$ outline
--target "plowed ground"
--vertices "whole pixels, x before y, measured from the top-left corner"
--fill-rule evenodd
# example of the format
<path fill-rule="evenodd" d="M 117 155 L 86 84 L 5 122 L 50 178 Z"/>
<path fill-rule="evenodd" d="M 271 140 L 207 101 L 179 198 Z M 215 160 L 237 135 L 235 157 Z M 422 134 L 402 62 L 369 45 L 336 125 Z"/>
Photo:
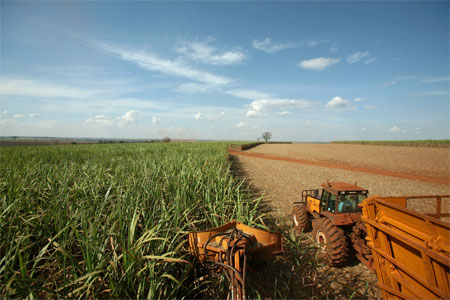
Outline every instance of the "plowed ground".
<path fill-rule="evenodd" d="M 253 189 L 264 196 L 265 203 L 271 208 L 271 215 L 290 218 L 293 202 L 301 199 L 301 190 L 319 188 L 321 183 L 328 181 L 342 181 L 352 183 L 356 182 L 360 186 L 367 188 L 372 195 L 377 194 L 384 196 L 449 194 L 450 150 L 438 148 L 414 148 L 382 146 L 320 144 L 299 144 L 285 145 L 269 144 L 256 147 L 244 152 L 267 156 L 280 157 L 319 163 L 314 164 L 239 155 L 234 155 L 237 167 Z M 325 266 L 311 269 L 305 278 L 306 264 L 311 265 L 310 259 L 301 262 L 299 267 L 292 267 L 291 274 L 302 274 L 291 282 L 303 282 L 285 289 L 288 296 L 294 298 L 298 295 L 309 298 L 336 298 L 379 299 L 381 295 L 375 285 L 377 281 L 376 276 L 362 265 L 354 262 L 342 268 L 332 268 Z M 432 213 L 436 210 L 434 202 L 422 200 L 408 202 L 409 207 L 427 213 Z M 307 234 L 302 242 L 304 248 L 309 248 L 311 243 Z M 450 212 L 448 200 L 442 204 L 442 212 Z M 405 177 L 387 176 L 390 172 L 409 175 Z M 437 179 L 435 182 L 419 179 L 422 177 Z M 309 289 L 306 294 L 298 291 L 303 287 Z M 387 172 L 366 172 L 362 169 L 382 171 Z M 350 166 L 353 168 L 340 168 L 335 166 Z"/>

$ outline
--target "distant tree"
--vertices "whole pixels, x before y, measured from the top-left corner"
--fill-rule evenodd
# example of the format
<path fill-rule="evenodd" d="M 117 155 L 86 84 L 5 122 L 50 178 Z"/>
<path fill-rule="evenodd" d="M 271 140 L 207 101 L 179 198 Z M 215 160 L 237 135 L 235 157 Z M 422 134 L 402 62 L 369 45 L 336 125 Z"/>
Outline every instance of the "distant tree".
<path fill-rule="evenodd" d="M 264 132 L 262 135 L 262 137 L 265 141 L 265 143 L 268 143 L 268 140 L 270 140 L 272 136 L 272 133 L 270 132 Z"/>
<path fill-rule="evenodd" d="M 170 137 L 164 137 L 163 139 L 162 137 L 162 142 L 171 142 L 171 141 Z"/>

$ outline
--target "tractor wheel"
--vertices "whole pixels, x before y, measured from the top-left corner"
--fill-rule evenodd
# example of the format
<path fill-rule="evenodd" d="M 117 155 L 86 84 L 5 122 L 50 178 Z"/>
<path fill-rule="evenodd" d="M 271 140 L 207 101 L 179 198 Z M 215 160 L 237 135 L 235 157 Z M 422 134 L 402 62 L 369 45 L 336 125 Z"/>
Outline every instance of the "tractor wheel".
<path fill-rule="evenodd" d="M 301 232 L 309 230 L 310 226 L 310 222 L 308 218 L 308 214 L 306 209 L 306 205 L 300 204 L 299 205 L 295 205 L 293 206 L 292 219 L 293 217 L 294 228 L 297 232 Z"/>
<path fill-rule="evenodd" d="M 315 221 L 313 225 L 313 230 L 312 234 L 314 239 L 319 246 L 322 250 L 322 256 L 327 258 L 330 266 L 337 266 L 341 265 L 347 261 L 349 253 L 348 244 L 347 239 L 343 230 L 335 225 L 327 218 L 320 218 Z"/>

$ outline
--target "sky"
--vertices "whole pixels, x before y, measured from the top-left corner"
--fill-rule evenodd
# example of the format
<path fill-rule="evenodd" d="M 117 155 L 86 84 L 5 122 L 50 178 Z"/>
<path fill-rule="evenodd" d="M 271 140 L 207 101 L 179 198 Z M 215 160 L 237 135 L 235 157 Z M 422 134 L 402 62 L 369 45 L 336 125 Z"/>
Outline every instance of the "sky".
<path fill-rule="evenodd" d="M 1 1 L 1 27 L 0 136 L 35 136 L 161 139 L 166 136 L 177 139 L 255 140 L 268 130 L 275 141 L 392 140 L 415 139 L 448 139 L 450 135 L 449 80 L 449 1 L 366 1 L 362 2 L 288 1 L 183 1 L 63 1 Z"/>

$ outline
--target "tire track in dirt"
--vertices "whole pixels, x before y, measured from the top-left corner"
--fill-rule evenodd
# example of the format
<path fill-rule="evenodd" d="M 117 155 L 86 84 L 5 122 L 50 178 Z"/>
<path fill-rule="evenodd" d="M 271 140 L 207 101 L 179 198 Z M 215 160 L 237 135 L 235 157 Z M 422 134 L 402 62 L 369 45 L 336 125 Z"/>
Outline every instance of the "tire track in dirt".
<path fill-rule="evenodd" d="M 386 170 L 358 167 L 345 165 L 335 164 L 329 162 L 323 161 L 311 161 L 300 159 L 296 159 L 284 157 L 271 156 L 262 154 L 243 152 L 244 151 L 228 150 L 229 154 L 246 156 L 264 159 L 283 161 L 322 167 L 338 169 L 360 172 L 379 175 L 389 176 L 398 178 L 414 180 L 431 183 L 448 186 L 450 186 L 450 178 L 438 178 L 434 177 L 411 174 Z"/>

